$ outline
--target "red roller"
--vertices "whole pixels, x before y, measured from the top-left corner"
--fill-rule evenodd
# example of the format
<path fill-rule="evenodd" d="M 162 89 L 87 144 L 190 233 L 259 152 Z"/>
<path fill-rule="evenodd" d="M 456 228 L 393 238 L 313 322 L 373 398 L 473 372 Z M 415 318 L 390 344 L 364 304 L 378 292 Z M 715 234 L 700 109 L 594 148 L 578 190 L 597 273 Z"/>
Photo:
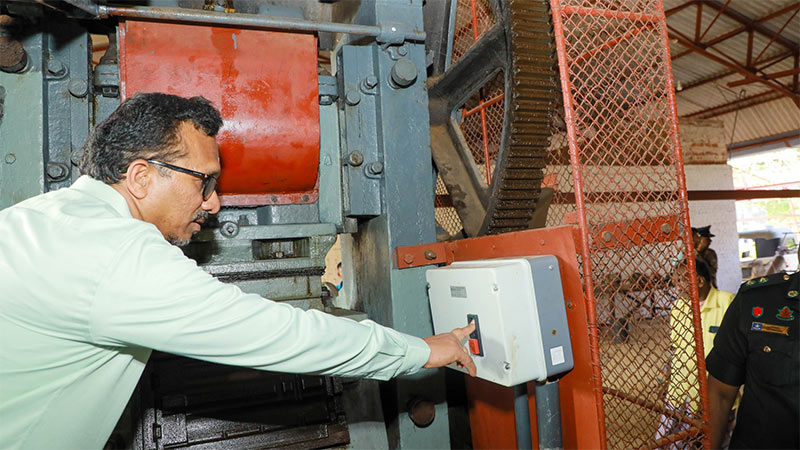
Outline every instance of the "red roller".
<path fill-rule="evenodd" d="M 319 123 L 316 39 L 314 35 L 126 20 L 119 28 L 121 87 L 123 98 L 138 92 L 164 92 L 185 96 L 203 95 L 222 111 L 224 125 L 218 136 L 222 165 L 218 189 L 223 206 L 251 206 L 272 204 L 313 203 L 318 197 L 317 182 L 318 176 L 320 131 Z"/>

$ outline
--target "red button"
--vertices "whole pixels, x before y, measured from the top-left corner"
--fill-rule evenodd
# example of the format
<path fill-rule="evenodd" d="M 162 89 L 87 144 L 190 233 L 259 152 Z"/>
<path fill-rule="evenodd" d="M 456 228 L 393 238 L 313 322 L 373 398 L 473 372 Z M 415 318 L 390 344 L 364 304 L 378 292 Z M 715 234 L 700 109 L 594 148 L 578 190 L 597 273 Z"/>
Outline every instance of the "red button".
<path fill-rule="evenodd" d="M 477 339 L 470 339 L 468 340 L 469 348 L 471 353 L 476 355 L 480 354 L 480 348 L 479 343 Z"/>

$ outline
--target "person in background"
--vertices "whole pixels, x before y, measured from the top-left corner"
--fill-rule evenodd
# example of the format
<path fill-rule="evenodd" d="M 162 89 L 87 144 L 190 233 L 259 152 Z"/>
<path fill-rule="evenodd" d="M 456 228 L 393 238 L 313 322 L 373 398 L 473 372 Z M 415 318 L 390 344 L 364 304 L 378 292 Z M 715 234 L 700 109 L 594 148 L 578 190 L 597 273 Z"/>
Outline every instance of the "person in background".
<path fill-rule="evenodd" d="M 339 282 L 336 286 L 337 291 L 341 291 L 343 287 L 342 266 L 342 262 L 340 261 L 337 265 L 337 274 L 340 280 Z"/>
<path fill-rule="evenodd" d="M 741 385 L 745 385 L 736 424 L 730 442 L 730 448 L 800 449 L 800 344 L 798 318 L 800 311 L 800 271 L 792 274 L 782 272 L 747 281 L 740 288 L 721 324 L 712 349 L 705 360 L 709 374 L 708 390 L 712 449 L 722 448 L 726 427 L 726 421 Z"/>
<path fill-rule="evenodd" d="M 698 418 L 700 396 L 698 386 L 694 332 L 690 296 L 686 293 L 678 298 L 670 311 L 671 360 L 668 369 L 668 379 L 666 395 L 666 408 L 680 415 Z M 736 294 L 718 290 L 711 284 L 709 269 L 699 258 L 695 260 L 696 284 L 700 306 L 700 314 L 703 340 L 704 356 L 708 355 L 713 346 L 714 339 L 727 309 Z M 656 438 L 660 439 L 687 429 L 689 425 L 679 420 L 672 415 L 662 415 Z M 687 265 L 684 261 L 677 270 L 686 270 Z M 735 420 L 735 415 L 731 415 L 730 421 Z"/>
<path fill-rule="evenodd" d="M 711 238 L 715 236 L 710 231 L 710 225 L 697 228 L 692 227 L 693 236 L 693 240 L 695 251 L 695 256 L 705 262 L 709 269 L 711 278 L 711 284 L 715 287 L 717 287 L 717 282 L 718 258 L 716 252 L 710 248 Z"/>

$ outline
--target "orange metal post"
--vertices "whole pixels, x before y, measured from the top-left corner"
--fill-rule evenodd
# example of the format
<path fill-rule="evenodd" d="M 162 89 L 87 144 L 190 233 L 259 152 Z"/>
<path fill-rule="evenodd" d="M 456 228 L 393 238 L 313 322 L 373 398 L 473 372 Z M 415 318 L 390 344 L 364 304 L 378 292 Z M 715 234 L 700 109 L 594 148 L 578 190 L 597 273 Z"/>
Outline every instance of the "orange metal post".
<path fill-rule="evenodd" d="M 399 268 L 467 260 L 554 254 L 559 261 L 574 361 L 574 369 L 559 380 L 563 440 L 565 448 L 601 448 L 600 420 L 602 416 L 592 380 L 592 367 L 586 306 L 582 290 L 575 245 L 574 227 L 569 226 L 541 229 L 409 247 L 398 247 L 396 251 Z M 478 379 L 467 378 L 467 383 L 474 448 L 512 448 L 516 446 L 512 389 L 500 386 Z M 529 389 L 532 429 L 536 430 L 534 386 L 530 385 Z"/>

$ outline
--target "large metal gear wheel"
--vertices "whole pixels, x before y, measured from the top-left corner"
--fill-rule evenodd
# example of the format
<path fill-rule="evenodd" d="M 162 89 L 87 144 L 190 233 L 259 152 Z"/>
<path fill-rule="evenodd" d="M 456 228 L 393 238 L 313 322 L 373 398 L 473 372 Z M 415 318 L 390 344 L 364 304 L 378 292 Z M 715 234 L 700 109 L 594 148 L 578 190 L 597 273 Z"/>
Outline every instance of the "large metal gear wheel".
<path fill-rule="evenodd" d="M 435 163 L 467 236 L 503 233 L 529 228 L 540 193 L 555 105 L 559 94 L 556 83 L 556 63 L 549 0 L 460 0 L 459 7 L 471 7 L 473 18 L 473 43 L 459 56 L 454 50 L 454 62 L 445 70 L 430 77 L 428 82 L 430 105 L 432 151 Z M 475 149 L 474 139 L 466 135 L 464 127 L 469 114 L 481 111 L 483 154 Z M 487 131 L 485 115 L 490 104 L 497 108 L 502 101 L 502 111 L 495 110 L 496 121 L 502 120 L 502 126 Z M 481 26 L 474 18 L 483 5 L 484 13 L 493 15 L 491 27 L 484 20 L 481 35 L 476 30 Z M 464 34 L 457 26 L 450 41 L 455 45 Z"/>

